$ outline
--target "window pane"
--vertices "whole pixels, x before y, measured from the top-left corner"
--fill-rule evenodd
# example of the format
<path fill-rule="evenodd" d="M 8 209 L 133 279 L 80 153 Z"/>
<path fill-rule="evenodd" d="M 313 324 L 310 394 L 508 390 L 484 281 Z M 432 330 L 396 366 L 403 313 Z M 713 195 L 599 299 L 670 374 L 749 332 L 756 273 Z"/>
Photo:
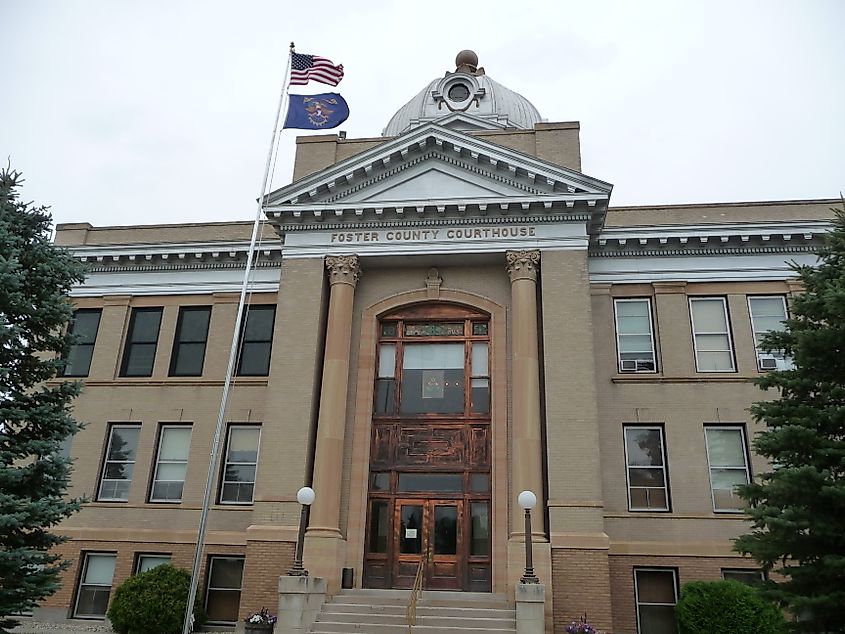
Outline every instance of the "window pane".
<path fill-rule="evenodd" d="M 226 482 L 246 482 L 255 483 L 256 465 L 237 465 L 227 464 L 225 471 L 224 478 Z"/>
<path fill-rule="evenodd" d="M 471 411 L 474 413 L 489 413 L 490 409 L 490 400 L 489 379 L 472 378 L 471 383 Z"/>
<path fill-rule="evenodd" d="M 191 433 L 191 428 L 183 428 L 167 427 L 162 430 L 159 455 L 159 460 L 187 460 L 189 452 Z"/>
<path fill-rule="evenodd" d="M 204 343 L 207 339 L 207 335 L 211 309 L 206 307 L 192 307 L 190 308 L 184 308 L 180 311 L 179 338 L 179 342 L 200 342 Z"/>
<path fill-rule="evenodd" d="M 174 359 L 171 374 L 177 376 L 201 376 L 203 368 L 206 344 L 202 343 L 182 343 L 177 345 L 174 350 Z"/>
<path fill-rule="evenodd" d="M 456 323 L 414 323 L 405 325 L 405 336 L 462 336 L 464 333 L 464 325 L 461 321 Z"/>
<path fill-rule="evenodd" d="M 620 334 L 638 334 L 649 333 L 651 329 L 648 314 L 641 316 L 619 317 L 618 322 L 618 330 Z"/>
<path fill-rule="evenodd" d="M 401 473 L 399 476 L 399 491 L 404 492 L 461 492 L 463 489 L 463 478 L 461 474 L 433 474 Z"/>
<path fill-rule="evenodd" d="M 138 343 L 132 344 L 127 348 L 123 376 L 150 376 L 152 373 L 156 350 L 156 343 Z"/>
<path fill-rule="evenodd" d="M 722 466 L 746 466 L 745 454 L 741 429 L 728 429 L 706 428 L 706 435 L 708 454 L 711 467 Z"/>
<path fill-rule="evenodd" d="M 744 584 L 754 586 L 761 584 L 763 581 L 762 571 L 750 569 L 746 570 L 737 569 L 733 570 L 723 569 L 722 572 L 723 579 L 737 581 Z"/>
<path fill-rule="evenodd" d="M 72 324 L 71 331 L 75 338 L 76 344 L 92 344 L 95 342 L 101 315 L 100 309 L 91 310 L 85 309 L 81 309 L 75 312 Z"/>
<path fill-rule="evenodd" d="M 696 344 L 700 354 L 702 352 L 725 351 L 730 351 L 730 341 L 727 335 L 721 334 L 704 334 L 696 336 Z"/>
<path fill-rule="evenodd" d="M 400 515 L 400 525 L 399 529 L 400 545 L 400 553 L 405 554 L 417 554 L 421 553 L 422 538 L 422 523 L 423 507 L 416 505 L 402 505 Z"/>
<path fill-rule="evenodd" d="M 214 623 L 221 623 L 236 622 L 238 618 L 238 614 L 240 598 L 240 591 L 226 590 L 209 590 L 206 608 L 209 622 Z"/>
<path fill-rule="evenodd" d="M 134 461 L 137 447 L 140 428 L 136 427 L 129 428 L 123 427 L 111 427 L 111 436 L 108 454 L 108 460 L 121 461 Z"/>
<path fill-rule="evenodd" d="M 488 334 L 488 323 L 484 322 L 478 322 L 472 324 L 472 330 L 473 328 L 472 334 L 476 336 L 484 336 Z"/>
<path fill-rule="evenodd" d="M 729 371 L 733 370 L 733 362 L 732 355 L 730 351 L 724 352 L 699 352 L 697 356 L 698 358 L 698 370 L 702 372 L 714 371 Z"/>
<path fill-rule="evenodd" d="M 370 518 L 370 528 L 369 551 L 372 553 L 387 553 L 388 529 L 388 503 L 385 501 L 374 501 L 372 504 Z"/>
<path fill-rule="evenodd" d="M 133 343 L 154 343 L 157 341 L 162 313 L 162 308 L 156 308 L 152 309 L 133 309 L 133 315 L 134 319 L 132 331 L 130 335 L 130 341 Z"/>
<path fill-rule="evenodd" d="M 724 489 L 731 492 L 737 485 L 747 484 L 746 472 L 744 468 L 740 469 L 721 469 L 715 468 L 711 470 L 711 478 L 713 489 Z"/>
<path fill-rule="evenodd" d="M 638 486 L 643 487 L 664 487 L 664 473 L 662 469 L 646 468 L 629 468 L 629 480 L 632 487 Z"/>
<path fill-rule="evenodd" d="M 257 462 L 258 448 L 260 434 L 260 430 L 256 428 L 231 428 L 230 435 L 227 458 L 231 462 Z"/>
<path fill-rule="evenodd" d="M 177 481 L 184 482 L 187 465 L 183 462 L 177 463 L 159 463 L 156 475 L 156 481 Z"/>
<path fill-rule="evenodd" d="M 65 365 L 63 372 L 64 376 L 78 376 L 82 377 L 89 375 L 91 361 L 94 349 L 92 345 L 82 345 L 80 344 L 71 346 Z"/>
<path fill-rule="evenodd" d="M 635 570 L 637 586 L 637 599 L 639 603 L 654 603 L 675 604 L 675 594 L 674 575 L 671 571 L 651 570 Z"/>
<path fill-rule="evenodd" d="M 472 343 L 472 376 L 481 377 L 489 375 L 488 366 L 488 343 Z"/>
<path fill-rule="evenodd" d="M 258 342 L 244 342 L 242 345 L 238 374 L 249 376 L 265 376 L 269 373 L 270 352 L 271 350 L 270 343 Z"/>
<path fill-rule="evenodd" d="M 244 334 L 244 341 L 268 341 L 272 338 L 272 334 L 275 314 L 275 306 L 253 306 L 248 309 Z"/>
<path fill-rule="evenodd" d="M 485 473 L 474 473 L 470 475 L 470 490 L 473 492 L 485 492 L 489 491 L 489 474 Z"/>
<path fill-rule="evenodd" d="M 436 505 L 434 508 L 434 554 L 452 555 L 456 554 L 457 548 L 457 507 L 450 505 Z"/>
<path fill-rule="evenodd" d="M 751 312 L 756 324 L 759 319 L 763 319 L 770 318 L 782 321 L 785 317 L 784 301 L 782 297 L 749 297 L 749 304 L 751 308 Z"/>
<path fill-rule="evenodd" d="M 459 343 L 450 344 L 407 344 L 404 349 L 404 360 L 403 365 L 404 369 L 464 369 L 464 345 Z"/>
<path fill-rule="evenodd" d="M 380 414 L 389 413 L 394 413 L 396 409 L 395 399 L 396 381 L 392 379 L 379 379 L 376 385 L 376 393 L 375 412 Z"/>
<path fill-rule="evenodd" d="M 396 344 L 382 344 L 379 349 L 379 355 L 378 376 L 380 379 L 387 378 L 395 378 Z"/>
<path fill-rule="evenodd" d="M 630 300 L 626 301 L 616 301 L 616 312 L 618 317 L 648 317 L 648 300 Z"/>
<path fill-rule="evenodd" d="M 663 466 L 663 456 L 661 436 L 661 432 L 657 429 L 635 428 L 625 428 L 625 434 L 628 466 Z"/>
<path fill-rule="evenodd" d="M 212 558 L 211 572 L 209 586 L 218 589 L 236 589 L 240 590 L 242 581 L 243 565 L 243 559 L 232 558 L 234 559 Z"/>
<path fill-rule="evenodd" d="M 155 482 L 151 494 L 151 500 L 156 501 L 181 501 L 184 484 L 183 480 L 175 481 L 160 480 Z"/>
<path fill-rule="evenodd" d="M 388 491 L 390 488 L 390 473 L 373 473 L 371 480 L 371 487 L 373 491 Z"/>
<path fill-rule="evenodd" d="M 381 335 L 384 337 L 396 337 L 398 332 L 397 327 L 397 323 L 393 322 L 389 322 L 387 323 L 383 323 L 381 329 Z"/>
<path fill-rule="evenodd" d="M 171 564 L 171 557 L 168 555 L 145 555 L 139 557 L 138 569 L 138 573 L 145 572 L 161 565 Z"/>
<path fill-rule="evenodd" d="M 677 630 L 677 626 L 675 618 L 674 606 L 666 606 L 644 605 L 639 608 L 640 624 L 640 634 L 676 634 Z"/>
<path fill-rule="evenodd" d="M 471 530 L 470 555 L 486 556 L 489 551 L 489 505 L 487 502 L 471 503 Z"/>
<path fill-rule="evenodd" d="M 83 583 L 100 585 L 111 586 L 114 572 L 116 557 L 113 555 L 99 555 L 89 554 L 86 558 L 86 569 Z"/>
<path fill-rule="evenodd" d="M 134 462 L 112 462 L 105 464 L 104 474 L 104 478 L 110 480 L 131 480 L 134 468 Z"/>
<path fill-rule="evenodd" d="M 706 332 L 727 332 L 727 325 L 723 299 L 695 299 L 690 301 L 695 329 L 697 333 Z"/>

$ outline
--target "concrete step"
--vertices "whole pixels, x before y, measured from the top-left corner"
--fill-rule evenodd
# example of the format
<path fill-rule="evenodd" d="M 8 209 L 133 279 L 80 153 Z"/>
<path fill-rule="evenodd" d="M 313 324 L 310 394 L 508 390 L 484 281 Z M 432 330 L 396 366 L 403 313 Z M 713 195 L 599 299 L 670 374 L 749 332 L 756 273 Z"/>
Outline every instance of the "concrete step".
<path fill-rule="evenodd" d="M 477 593 L 427 590 L 422 592 L 418 600 L 413 634 L 516 634 L 515 609 L 509 606 L 504 595 L 487 593 Z M 406 611 L 411 594 L 409 590 L 356 589 L 343 591 L 325 603 L 312 628 L 312 634 L 408 634 Z"/>
<path fill-rule="evenodd" d="M 349 623 L 315 623 L 310 634 L 408 634 L 408 624 L 392 625 Z M 516 627 L 500 629 L 486 628 L 488 627 L 457 628 L 453 626 L 427 626 L 417 624 L 412 629 L 413 634 L 515 634 Z"/>
<path fill-rule="evenodd" d="M 450 614 L 424 615 L 417 611 L 416 623 L 421 626 L 451 626 L 457 629 L 464 627 L 484 627 L 490 629 L 515 628 L 515 615 L 510 615 L 510 617 L 498 618 L 491 616 L 460 617 Z M 387 625 L 398 625 L 407 624 L 406 614 L 385 614 L 361 612 L 357 613 L 337 613 L 324 611 L 317 616 L 317 623 L 363 623 Z"/>
<path fill-rule="evenodd" d="M 515 612 L 513 608 L 486 608 L 449 606 L 449 607 L 418 604 L 416 612 L 418 616 L 440 616 L 447 615 L 459 618 L 514 618 Z M 407 604 L 397 605 L 389 604 L 367 605 L 356 603 L 337 603 L 333 601 L 325 605 L 324 610 L 333 614 L 348 613 L 360 613 L 364 610 L 369 614 L 405 615 Z"/>

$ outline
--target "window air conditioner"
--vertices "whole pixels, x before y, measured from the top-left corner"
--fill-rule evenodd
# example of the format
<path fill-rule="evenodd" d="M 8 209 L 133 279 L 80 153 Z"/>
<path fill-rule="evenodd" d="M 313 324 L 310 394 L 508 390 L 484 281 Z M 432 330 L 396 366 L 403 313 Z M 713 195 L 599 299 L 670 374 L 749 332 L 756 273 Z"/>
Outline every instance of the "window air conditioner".
<path fill-rule="evenodd" d="M 654 362 L 650 359 L 626 359 L 621 361 L 621 372 L 654 372 Z"/>
<path fill-rule="evenodd" d="M 769 355 L 759 355 L 758 358 L 758 366 L 761 371 L 777 370 L 779 365 L 778 361 L 779 361 L 776 357 Z"/>

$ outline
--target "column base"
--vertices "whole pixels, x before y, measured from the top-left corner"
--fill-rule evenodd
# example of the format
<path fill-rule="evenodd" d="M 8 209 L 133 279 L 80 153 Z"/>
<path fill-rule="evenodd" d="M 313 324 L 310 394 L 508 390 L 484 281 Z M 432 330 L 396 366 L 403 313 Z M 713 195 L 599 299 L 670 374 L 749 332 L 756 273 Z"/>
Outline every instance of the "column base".
<path fill-rule="evenodd" d="M 520 586 L 530 585 L 535 586 L 543 586 L 545 594 L 545 587 L 551 587 L 552 575 L 551 544 L 545 541 L 533 541 L 539 538 L 532 533 L 533 549 L 533 565 L 534 573 L 540 579 L 540 584 L 520 584 L 519 581 L 525 569 L 525 544 L 523 535 L 516 536 L 512 535 L 508 542 L 507 549 L 508 564 L 507 571 L 507 588 L 509 596 L 512 592 L 515 599 Z M 547 632 L 553 632 L 553 605 L 551 594 L 544 602 L 544 616 Z"/>
<path fill-rule="evenodd" d="M 304 547 L 304 567 L 309 571 L 309 576 L 321 578 L 325 582 L 327 595 L 332 596 L 340 592 L 342 570 L 345 559 L 346 542 L 336 533 L 322 532 L 313 532 L 309 531 L 306 535 Z"/>
<path fill-rule="evenodd" d="M 545 584 L 523 584 L 519 583 L 515 587 L 516 619 L 516 634 L 543 634 L 546 630 L 545 605 Z"/>
<path fill-rule="evenodd" d="M 300 577 L 280 576 L 278 586 L 278 620 L 275 631 L 293 634 L 304 634 L 310 630 L 325 601 L 326 593 L 326 585 L 325 580 L 317 577 Z"/>

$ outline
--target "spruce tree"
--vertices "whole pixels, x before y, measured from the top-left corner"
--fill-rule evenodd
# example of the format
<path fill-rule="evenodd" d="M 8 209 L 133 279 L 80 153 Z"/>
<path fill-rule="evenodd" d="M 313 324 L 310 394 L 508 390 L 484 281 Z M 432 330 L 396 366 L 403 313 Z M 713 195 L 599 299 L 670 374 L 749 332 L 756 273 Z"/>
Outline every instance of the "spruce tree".
<path fill-rule="evenodd" d="M 845 632 L 845 200 L 842 211 L 835 209 L 834 228 L 826 237 L 816 266 L 794 266 L 805 289 L 793 299 L 784 331 L 768 333 L 763 344 L 769 351 L 781 350 L 793 360 L 793 369 L 768 374 L 756 380 L 760 389 L 777 391 L 777 399 L 758 402 L 751 407 L 753 417 L 767 426 L 753 441 L 755 451 L 771 460 L 771 471 L 760 475 L 754 483 L 740 488 L 740 494 L 750 503 L 747 512 L 752 521 L 752 532 L 736 540 L 735 549 L 752 557 L 765 568 L 780 574 L 763 591 L 789 610 L 795 618 L 793 629 L 804 632 Z"/>
<path fill-rule="evenodd" d="M 6 631 L 16 623 L 10 615 L 29 610 L 58 589 L 59 572 L 68 565 L 54 550 L 65 539 L 49 530 L 80 508 L 80 500 L 65 497 L 71 468 L 69 459 L 59 454 L 63 441 L 80 428 L 70 414 L 71 401 L 80 391 L 79 383 L 67 381 L 47 383 L 57 375 L 71 343 L 66 327 L 73 313 L 68 294 L 71 285 L 84 279 L 82 266 L 51 242 L 51 217 L 46 208 L 19 201 L 20 173 L 7 168 L 0 170 L 0 631 Z"/>

